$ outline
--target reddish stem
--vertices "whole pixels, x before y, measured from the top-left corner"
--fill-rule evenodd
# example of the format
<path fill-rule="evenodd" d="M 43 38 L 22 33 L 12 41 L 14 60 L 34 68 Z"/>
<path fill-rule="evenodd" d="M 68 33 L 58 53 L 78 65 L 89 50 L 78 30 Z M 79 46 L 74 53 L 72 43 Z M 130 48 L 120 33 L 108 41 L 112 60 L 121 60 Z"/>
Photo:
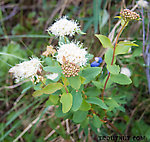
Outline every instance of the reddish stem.
<path fill-rule="evenodd" d="M 115 52 L 118 40 L 119 40 L 119 37 L 125 27 L 127 23 L 126 21 L 117 35 L 117 37 L 113 51 L 113 55 L 111 63 L 111 65 L 113 65 L 115 54 Z M 106 87 L 108 81 L 110 77 L 110 71 L 105 82 L 103 90 L 101 96 L 102 101 L 104 102 L 104 94 Z"/>
<path fill-rule="evenodd" d="M 66 91 L 66 92 L 68 95 L 68 91 L 65 85 L 64 86 L 64 87 Z"/>

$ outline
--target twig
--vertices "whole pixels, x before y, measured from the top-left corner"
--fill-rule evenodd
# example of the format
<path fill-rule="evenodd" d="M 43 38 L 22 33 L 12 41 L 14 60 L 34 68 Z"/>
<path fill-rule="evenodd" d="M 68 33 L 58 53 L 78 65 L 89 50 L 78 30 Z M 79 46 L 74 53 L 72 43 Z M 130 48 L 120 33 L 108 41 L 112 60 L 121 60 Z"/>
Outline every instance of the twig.
<path fill-rule="evenodd" d="M 143 112 L 139 119 L 137 120 L 140 121 L 142 119 L 146 111 L 149 110 L 150 106 L 150 105 L 147 107 L 146 108 Z"/>
<path fill-rule="evenodd" d="M 6 17 L 0 20 L 0 22 L 2 22 L 8 20 L 14 16 L 15 16 L 18 11 L 18 7 L 17 6 L 15 7 L 14 8 L 10 14 L 11 15 L 9 15 Z"/>
<path fill-rule="evenodd" d="M 111 123 L 108 119 L 106 119 L 108 124 L 117 132 L 122 136 L 121 132 Z"/>
<path fill-rule="evenodd" d="M 0 91 L 4 89 L 12 89 L 17 87 L 23 84 L 24 83 L 29 81 L 30 80 L 27 80 L 23 81 L 17 84 L 10 86 L 4 86 L 0 88 Z"/>
<path fill-rule="evenodd" d="M 143 34 L 143 55 L 144 61 L 146 61 L 145 48 L 145 28 L 144 15 L 143 6 L 141 9 L 142 20 Z"/>
<path fill-rule="evenodd" d="M 67 134 L 70 134 L 69 122 L 67 118 L 66 120 L 66 124 Z"/>
<path fill-rule="evenodd" d="M 57 129 L 61 128 L 60 127 L 60 125 L 58 125 L 55 129 L 55 130 L 52 130 L 44 139 L 45 141 L 56 132 Z M 65 123 L 65 121 L 63 121 L 62 120 L 61 125 L 64 125 Z"/>
<path fill-rule="evenodd" d="M 62 15 L 68 2 L 68 0 L 64 0 L 64 4 L 63 4 L 60 12 L 59 17 L 62 17 Z"/>
<path fill-rule="evenodd" d="M 25 94 L 24 92 L 23 94 L 22 94 L 18 97 L 14 103 L 14 106 L 18 105 L 17 104 L 20 100 Z"/>
<path fill-rule="evenodd" d="M 42 113 L 40 113 L 37 118 L 30 123 L 23 131 L 14 141 L 13 139 L 13 142 L 17 142 L 30 128 L 35 124 L 36 124 L 36 121 L 37 123 L 40 118 L 41 114 Z M 51 115 L 51 117 L 55 116 L 53 115 L 55 114 Z"/>
<path fill-rule="evenodd" d="M 145 101 L 140 103 L 139 105 L 135 107 L 130 116 L 129 122 L 126 128 L 125 133 L 126 135 L 128 131 L 132 120 L 133 118 L 133 116 L 138 108 L 139 107 L 140 107 L 147 102 L 149 102 L 150 100 L 150 99 L 149 99 L 145 100 Z"/>

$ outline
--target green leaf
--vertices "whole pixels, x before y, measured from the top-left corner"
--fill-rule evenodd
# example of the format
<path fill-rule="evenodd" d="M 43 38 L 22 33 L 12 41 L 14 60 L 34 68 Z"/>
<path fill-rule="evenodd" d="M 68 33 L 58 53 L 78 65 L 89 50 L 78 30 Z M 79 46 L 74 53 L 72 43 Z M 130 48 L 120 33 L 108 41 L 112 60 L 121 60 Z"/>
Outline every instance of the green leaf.
<path fill-rule="evenodd" d="M 112 61 L 113 55 L 113 48 L 112 50 L 111 48 L 107 50 L 105 54 L 105 62 L 110 65 Z M 114 57 L 114 60 L 113 65 L 116 61 L 116 57 Z"/>
<path fill-rule="evenodd" d="M 94 114 L 93 117 L 93 124 L 96 128 L 100 128 L 100 127 L 102 124 L 102 122 L 101 122 L 99 117 L 98 116 Z"/>
<path fill-rule="evenodd" d="M 89 118 L 88 117 L 80 123 L 81 127 L 84 128 L 88 126 L 89 122 Z"/>
<path fill-rule="evenodd" d="M 32 96 L 36 97 L 40 96 L 45 92 L 42 90 L 36 90 L 32 95 Z"/>
<path fill-rule="evenodd" d="M 106 9 L 102 10 L 101 10 L 100 14 L 101 18 L 100 16 L 101 23 L 100 24 L 100 29 L 102 29 L 105 25 L 107 22 L 109 18 L 109 14 Z"/>
<path fill-rule="evenodd" d="M 123 74 L 113 75 L 112 73 L 110 78 L 113 82 L 123 85 L 127 85 L 132 83 L 132 80 L 125 75 Z"/>
<path fill-rule="evenodd" d="M 88 61 L 92 59 L 93 59 L 94 55 L 92 54 L 86 54 L 85 56 L 87 60 Z"/>
<path fill-rule="evenodd" d="M 95 86 L 99 89 L 103 89 L 104 85 L 103 87 L 103 82 L 99 81 L 92 81 L 92 82 L 94 85 Z"/>
<path fill-rule="evenodd" d="M 145 135 L 146 136 L 149 141 L 150 139 L 150 128 L 148 128 Z"/>
<path fill-rule="evenodd" d="M 61 73 L 62 71 L 61 67 L 59 66 L 48 66 L 43 68 L 44 70 L 44 71 L 48 72 L 57 73 Z"/>
<path fill-rule="evenodd" d="M 76 111 L 73 116 L 73 120 L 75 123 L 79 123 L 86 119 L 88 112 L 86 111 Z"/>
<path fill-rule="evenodd" d="M 133 53 L 132 56 L 133 57 L 139 57 L 142 52 L 142 48 L 136 48 Z"/>
<path fill-rule="evenodd" d="M 119 46 L 123 45 L 122 46 L 126 45 L 133 46 L 137 46 L 135 47 L 140 46 L 134 43 L 136 41 L 121 41 L 116 45 L 121 45 Z"/>
<path fill-rule="evenodd" d="M 62 111 L 63 113 L 67 113 L 71 108 L 72 106 L 72 101 L 73 101 L 71 93 L 63 93 L 61 97 L 60 101 L 62 104 Z"/>
<path fill-rule="evenodd" d="M 42 89 L 43 93 L 47 94 L 51 94 L 57 91 L 58 90 L 59 90 L 64 86 L 60 83 L 52 83 L 48 85 Z"/>
<path fill-rule="evenodd" d="M 80 88 L 81 84 L 81 78 L 78 76 L 72 77 L 74 76 L 70 77 L 69 76 L 68 80 L 72 88 L 76 89 L 77 90 Z"/>
<path fill-rule="evenodd" d="M 100 95 L 100 90 L 95 87 L 88 87 L 85 91 L 85 95 L 93 97 Z"/>
<path fill-rule="evenodd" d="M 55 113 L 56 117 L 61 118 L 59 117 L 64 117 L 69 113 L 63 113 L 62 110 L 62 106 L 61 105 L 57 108 L 56 109 Z"/>
<path fill-rule="evenodd" d="M 81 82 L 82 85 L 86 79 L 84 77 L 80 76 Z"/>
<path fill-rule="evenodd" d="M 54 59 L 53 61 L 51 57 L 46 57 L 44 60 L 44 62 L 47 64 L 45 65 L 52 66 L 54 65 Z"/>
<path fill-rule="evenodd" d="M 58 95 L 50 95 L 48 101 L 52 103 L 54 105 L 56 105 L 58 103 L 59 97 Z"/>
<path fill-rule="evenodd" d="M 102 100 L 98 98 L 94 97 L 89 97 L 86 101 L 86 102 L 97 105 L 104 109 L 108 109 L 108 108 Z"/>
<path fill-rule="evenodd" d="M 91 105 L 84 100 L 83 100 L 81 105 L 79 109 L 80 110 L 84 111 L 88 111 L 91 107 Z"/>
<path fill-rule="evenodd" d="M 65 36 L 63 37 L 59 37 L 59 40 L 58 45 L 60 46 L 67 43 L 70 43 L 69 39 Z"/>
<path fill-rule="evenodd" d="M 95 36 L 99 39 L 102 44 L 104 48 L 114 48 L 109 38 L 103 35 L 100 35 L 96 34 Z"/>
<path fill-rule="evenodd" d="M 95 33 L 99 32 L 98 31 L 99 19 L 99 12 L 100 14 L 102 0 L 93 0 L 93 15 L 94 29 Z"/>
<path fill-rule="evenodd" d="M 120 69 L 119 65 L 114 65 L 116 64 L 112 65 L 109 65 L 108 63 L 107 67 L 108 71 L 112 74 L 119 74 L 120 70 Z"/>
<path fill-rule="evenodd" d="M 86 80 L 85 79 L 84 84 L 86 84 L 90 82 L 92 80 L 94 80 L 97 75 L 100 74 L 101 70 L 102 72 L 102 68 L 100 67 L 90 67 L 83 69 L 83 70 L 81 74 L 81 76 L 83 76 Z"/>
<path fill-rule="evenodd" d="M 115 107 L 116 108 L 120 106 L 116 101 L 116 100 L 110 97 L 109 98 L 105 100 L 105 102 L 109 107 L 108 111 L 112 111 Z"/>
<path fill-rule="evenodd" d="M 138 45 L 132 42 L 128 41 L 122 41 L 118 43 L 116 47 L 115 54 L 116 55 L 120 54 L 124 54 L 128 53 L 129 49 L 133 46 L 138 46 Z"/>
<path fill-rule="evenodd" d="M 123 17 L 119 16 L 115 16 L 114 18 L 118 18 L 121 19 Z"/>
<path fill-rule="evenodd" d="M 80 30 L 78 30 L 77 33 L 83 35 L 87 34 L 86 33 Z"/>
<path fill-rule="evenodd" d="M 81 92 L 76 92 L 74 89 L 71 93 L 73 97 L 73 101 L 72 108 L 73 111 L 77 111 L 80 107 L 82 103 L 82 99 L 83 100 Z"/>

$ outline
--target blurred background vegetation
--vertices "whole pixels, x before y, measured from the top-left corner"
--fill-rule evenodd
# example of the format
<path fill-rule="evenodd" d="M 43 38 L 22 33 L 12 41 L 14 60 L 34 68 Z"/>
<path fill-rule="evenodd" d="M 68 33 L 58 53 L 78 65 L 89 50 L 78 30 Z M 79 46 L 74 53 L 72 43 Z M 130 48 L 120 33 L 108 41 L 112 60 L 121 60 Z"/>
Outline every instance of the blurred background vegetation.
<path fill-rule="evenodd" d="M 112 41 L 115 37 L 118 28 L 117 23 L 118 19 L 113 19 L 117 14 L 118 16 L 121 9 L 126 8 L 132 9 L 136 4 L 136 0 L 1 0 L 0 3 L 0 87 L 0 141 L 10 142 L 14 140 L 17 141 L 26 142 L 37 141 L 35 142 L 50 141 L 98 141 L 98 135 L 119 135 L 113 129 L 105 129 L 97 133 L 92 127 L 81 129 L 80 125 L 76 125 L 72 122 L 55 116 L 60 114 L 55 114 L 53 106 L 47 107 L 45 103 L 47 99 L 47 95 L 39 98 L 33 98 L 31 95 L 33 91 L 32 87 L 34 86 L 29 82 L 23 82 L 15 85 L 8 72 L 9 68 L 25 59 L 34 56 L 40 57 L 41 53 L 46 50 L 46 46 L 50 44 L 57 45 L 58 40 L 48 36 L 46 30 L 56 19 L 66 14 L 71 19 L 79 21 L 82 30 L 88 34 L 81 36 L 77 36 L 77 39 L 84 43 L 90 53 L 102 57 L 105 51 L 99 42 L 94 36 L 95 33 L 100 33 L 110 37 Z M 140 47 L 133 47 L 131 53 L 124 56 L 119 56 L 117 59 L 117 63 L 130 69 L 132 73 L 133 84 L 125 87 L 119 86 L 114 86 L 106 92 L 109 95 L 117 94 L 122 104 L 125 105 L 126 110 L 116 112 L 116 117 L 112 116 L 112 123 L 125 135 L 141 135 L 150 138 L 150 100 L 147 85 L 147 80 L 145 72 L 145 64 L 142 55 L 142 21 L 131 22 L 124 31 L 120 39 L 121 40 L 130 40 L 135 41 Z M 145 14 L 145 23 L 148 24 L 148 18 Z M 116 26 L 116 30 L 112 32 L 113 26 Z M 140 9 L 136 8 L 136 12 L 140 13 Z"/>

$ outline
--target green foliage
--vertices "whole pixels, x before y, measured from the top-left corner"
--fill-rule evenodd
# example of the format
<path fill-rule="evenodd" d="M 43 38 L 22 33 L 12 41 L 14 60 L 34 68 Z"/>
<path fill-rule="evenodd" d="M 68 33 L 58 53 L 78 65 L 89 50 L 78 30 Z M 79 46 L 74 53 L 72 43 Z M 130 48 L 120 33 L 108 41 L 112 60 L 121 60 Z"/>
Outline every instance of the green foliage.
<path fill-rule="evenodd" d="M 86 89 L 85 90 L 85 94 L 90 97 L 100 96 L 98 95 L 101 93 L 100 89 L 99 89 L 94 86 L 95 87 L 90 87 Z"/>
<path fill-rule="evenodd" d="M 108 109 L 108 108 L 102 100 L 98 98 L 94 97 L 89 97 L 86 101 L 89 103 L 97 105 L 104 109 Z"/>
<path fill-rule="evenodd" d="M 113 55 L 113 48 L 112 50 L 111 48 L 107 50 L 105 56 L 105 61 L 107 65 L 110 65 L 112 61 Z M 114 57 L 114 60 L 113 65 L 116 61 L 116 57 Z"/>
<path fill-rule="evenodd" d="M 83 100 L 81 92 L 76 92 L 78 91 L 73 90 L 71 93 L 73 97 L 73 101 L 72 108 L 73 111 L 77 111 L 80 107 L 82 103 L 82 99 Z"/>
<path fill-rule="evenodd" d="M 121 54 L 125 54 L 128 53 L 129 49 L 133 46 L 138 46 L 138 45 L 132 42 L 128 41 L 121 41 L 117 44 L 116 48 L 115 55 Z"/>
<path fill-rule="evenodd" d="M 99 39 L 102 44 L 104 48 L 114 48 L 109 38 L 103 35 L 96 35 L 98 34 L 94 35 Z"/>
<path fill-rule="evenodd" d="M 61 97 L 60 101 L 62 104 L 62 109 L 63 113 L 69 112 L 68 111 L 71 109 L 72 105 L 73 100 L 72 102 L 73 99 L 71 98 L 73 98 L 71 93 L 63 93 Z"/>
<path fill-rule="evenodd" d="M 79 123 L 86 119 L 88 112 L 86 111 L 82 111 L 78 110 L 80 111 L 76 111 L 73 116 L 73 120 L 75 123 Z"/>
<path fill-rule="evenodd" d="M 112 74 L 119 74 L 120 70 L 120 69 L 119 65 L 109 65 L 108 63 L 107 67 L 108 71 Z"/>
<path fill-rule="evenodd" d="M 0 74 L 1 78 L 2 76 L 6 76 L 5 75 L 8 71 L 9 70 L 9 66 L 11 66 L 15 64 L 15 63 L 19 63 L 19 60 L 18 59 L 26 58 L 27 54 L 25 53 L 23 49 L 21 49 L 20 45 L 15 42 L 12 41 L 12 42 L 2 48 L 1 47 L 0 53 L 0 57 L 1 61 L 0 59 L 1 68 L 3 68 L 3 70 L 0 70 Z"/>
<path fill-rule="evenodd" d="M 61 67 L 59 66 L 49 66 L 42 68 L 47 72 L 57 73 L 61 73 L 62 71 Z"/>
<path fill-rule="evenodd" d="M 99 74 L 101 74 L 99 73 L 103 70 L 102 69 L 101 67 L 97 67 L 93 68 L 92 67 L 88 67 L 88 68 L 83 69 L 81 75 L 82 76 L 86 79 L 84 82 L 84 84 L 86 84 L 93 80 L 94 78 L 95 80 L 95 77 Z"/>
<path fill-rule="evenodd" d="M 48 85 L 40 90 L 36 90 L 32 95 L 35 97 L 40 96 L 44 93 L 47 94 L 51 94 L 57 91 L 58 90 L 59 90 L 64 86 L 60 83 L 52 83 Z"/>
<path fill-rule="evenodd" d="M 114 75 L 112 74 L 110 79 L 114 82 L 122 85 L 127 85 L 132 83 L 132 80 L 125 75 L 124 74 L 120 74 Z"/>
<path fill-rule="evenodd" d="M 81 84 L 81 78 L 78 76 L 74 76 L 76 77 L 72 77 L 68 78 L 69 84 L 70 82 L 71 87 L 77 90 L 80 88 Z"/>
<path fill-rule="evenodd" d="M 50 95 L 48 101 L 46 102 L 46 106 L 52 105 L 56 105 L 57 104 L 59 100 L 59 96 L 57 95 Z"/>
<path fill-rule="evenodd" d="M 88 103 L 83 99 L 82 103 L 79 109 L 79 110 L 86 111 L 90 110 L 91 106 L 89 103 Z"/>
<path fill-rule="evenodd" d="M 99 128 L 100 128 L 103 123 L 101 122 L 99 117 L 98 116 L 94 114 L 93 117 L 93 123 L 94 127 Z"/>

